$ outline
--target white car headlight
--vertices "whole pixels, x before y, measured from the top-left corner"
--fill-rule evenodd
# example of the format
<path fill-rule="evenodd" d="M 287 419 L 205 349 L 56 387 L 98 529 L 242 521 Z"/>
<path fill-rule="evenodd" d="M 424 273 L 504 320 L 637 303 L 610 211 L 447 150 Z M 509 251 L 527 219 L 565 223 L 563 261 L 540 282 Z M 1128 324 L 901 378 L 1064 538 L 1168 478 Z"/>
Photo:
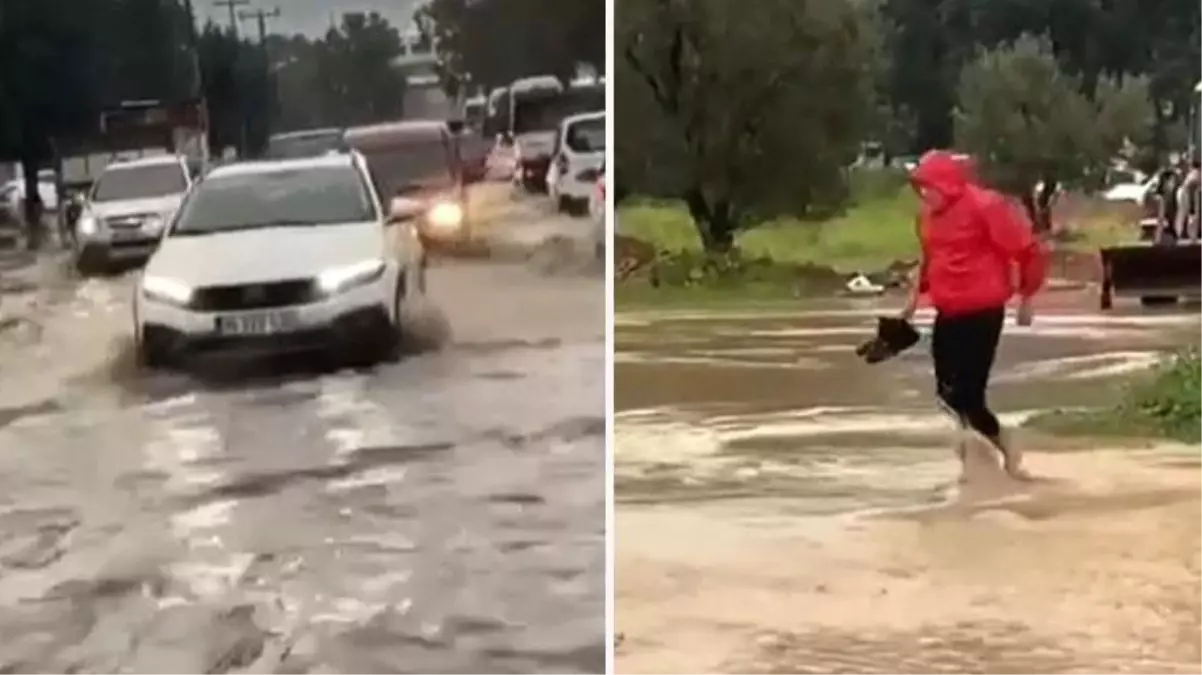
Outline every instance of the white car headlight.
<path fill-rule="evenodd" d="M 186 306 L 191 300 L 193 296 L 193 289 L 188 285 L 174 279 L 152 276 L 144 276 L 141 283 L 143 294 L 148 298 L 175 305 Z"/>
<path fill-rule="evenodd" d="M 145 218 L 142 225 L 144 230 L 151 232 L 156 232 L 162 229 L 164 222 L 163 216 L 159 215 L 152 215 Z"/>
<path fill-rule="evenodd" d="M 85 214 L 78 219 L 77 226 L 76 225 L 78 233 L 86 236 L 90 236 L 96 234 L 100 228 L 97 220 L 94 216 Z"/>
<path fill-rule="evenodd" d="M 333 294 L 376 281 L 384 273 L 385 265 L 383 261 L 377 259 L 331 269 L 325 271 L 320 274 L 317 281 L 320 289 L 327 294 Z"/>
<path fill-rule="evenodd" d="M 430 226 L 437 230 L 452 230 L 457 228 L 462 224 L 464 217 L 463 208 L 458 204 L 454 202 L 439 202 L 432 207 L 427 214 L 427 221 Z"/>

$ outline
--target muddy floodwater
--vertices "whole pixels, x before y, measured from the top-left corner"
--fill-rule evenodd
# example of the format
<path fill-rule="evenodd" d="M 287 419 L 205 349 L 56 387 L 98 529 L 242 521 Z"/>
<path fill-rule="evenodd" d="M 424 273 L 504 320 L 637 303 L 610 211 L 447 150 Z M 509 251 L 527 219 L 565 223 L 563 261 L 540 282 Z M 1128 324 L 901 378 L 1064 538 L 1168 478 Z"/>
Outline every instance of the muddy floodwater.
<path fill-rule="evenodd" d="M 1084 440 L 1062 440 L 1020 430 L 1015 435 L 1039 481 L 1021 486 L 998 475 L 984 447 L 971 446 L 969 483 L 960 486 L 953 424 L 935 408 L 926 344 L 896 360 L 871 367 L 858 362 L 852 349 L 874 329 L 874 303 L 849 302 L 739 313 L 659 312 L 620 314 L 616 331 L 617 630 L 622 634 L 616 665 L 621 672 L 1199 672 L 1199 465 L 1197 449 L 1137 441 L 1115 446 Z M 1197 340 L 1197 310 L 1147 312 L 1135 306 L 1099 316 L 1088 297 L 1053 297 L 1029 329 L 1007 325 L 992 392 L 994 406 L 1011 426 L 1046 408 L 1099 405 L 1111 401 L 1124 376 L 1150 368 L 1164 351 Z"/>
<path fill-rule="evenodd" d="M 557 276 L 528 265 L 480 260 L 445 262 L 430 269 L 430 303 L 419 316 L 433 348 L 366 371 L 315 368 L 304 359 L 147 374 L 131 367 L 131 276 L 79 280 L 60 259 L 16 262 L 3 272 L 7 285 L 0 295 L 0 649 L 0 672 L 603 672 L 605 667 L 605 362 L 603 277 L 574 271 Z"/>

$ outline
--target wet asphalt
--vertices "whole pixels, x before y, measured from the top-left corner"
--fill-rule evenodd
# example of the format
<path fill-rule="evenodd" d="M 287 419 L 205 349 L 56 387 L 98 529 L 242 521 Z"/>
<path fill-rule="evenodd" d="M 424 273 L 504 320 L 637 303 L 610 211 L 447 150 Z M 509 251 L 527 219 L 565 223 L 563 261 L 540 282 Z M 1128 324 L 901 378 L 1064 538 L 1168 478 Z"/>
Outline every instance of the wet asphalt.
<path fill-rule="evenodd" d="M 130 276 L 80 280 L 54 255 L 31 259 L 12 253 L 0 268 L 0 484 L 0 672 L 604 672 L 604 508 L 604 295 L 601 275 L 485 260 L 445 262 L 431 269 L 430 294 L 419 319 L 433 345 L 396 363 L 365 371 L 336 370 L 301 358 L 148 376 L 130 365 Z"/>

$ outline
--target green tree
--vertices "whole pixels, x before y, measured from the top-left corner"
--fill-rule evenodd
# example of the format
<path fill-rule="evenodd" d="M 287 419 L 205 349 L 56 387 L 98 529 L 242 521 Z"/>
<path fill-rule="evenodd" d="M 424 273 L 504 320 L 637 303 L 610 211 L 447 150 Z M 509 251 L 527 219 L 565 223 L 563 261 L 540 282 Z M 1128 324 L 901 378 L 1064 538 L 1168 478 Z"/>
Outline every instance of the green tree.
<path fill-rule="evenodd" d="M 0 5 L 0 119 L 0 157 L 20 162 L 26 182 L 26 195 L 37 195 L 37 173 L 53 152 L 55 138 L 75 134 L 95 124 L 97 89 L 92 69 L 96 52 L 89 28 L 97 17 L 94 4 L 83 0 L 67 0 L 53 4 L 38 0 L 4 0 Z M 36 199 L 26 200 L 26 222 L 30 223 L 29 244 L 37 247 L 41 232 L 37 224 L 41 206 Z"/>
<path fill-rule="evenodd" d="M 806 214 L 839 199 L 844 169 L 856 156 L 871 100 L 869 83 L 871 48 L 863 9 L 853 1 L 802 3 L 791 0 L 760 0 L 751 12 L 738 0 L 624 0 L 618 8 L 616 50 L 648 99 L 627 109 L 624 102 L 639 92 L 628 92 L 618 104 L 619 145 L 629 129 L 644 126 L 663 132 L 658 151 L 674 161 L 675 193 L 685 200 L 706 251 L 721 253 L 731 249 L 737 232 L 777 213 Z M 619 161 L 640 152 L 619 149 Z M 633 119 L 631 113 L 655 116 L 650 119 Z M 619 82 L 628 75 L 619 71 Z"/>
<path fill-rule="evenodd" d="M 315 87 L 322 101 L 325 118 L 341 125 L 352 125 L 402 116 L 405 90 L 405 76 L 395 67 L 394 60 L 403 53 L 403 45 L 398 30 L 378 13 L 345 13 L 340 26 L 331 29 L 315 47 L 316 75 Z"/>
<path fill-rule="evenodd" d="M 210 152 L 215 156 L 220 156 L 227 147 L 242 148 L 246 134 L 245 121 L 245 84 L 240 81 L 239 63 L 244 50 L 242 44 L 230 31 L 219 28 L 216 24 L 210 22 L 205 25 L 198 38 L 198 45 L 205 100 L 208 107 L 209 119 L 208 140 Z"/>
<path fill-rule="evenodd" d="M 959 102 L 954 116 L 956 145 L 976 158 L 984 175 L 996 186 L 1021 198 L 1038 230 L 1050 229 L 1049 201 L 1056 186 L 1064 182 L 1099 177 L 1129 143 L 1141 143 L 1151 128 L 1152 113 L 1146 77 L 1102 78 L 1088 91 L 1080 76 L 1067 73 L 1058 64 L 1048 39 L 1024 36 L 1012 44 L 982 53 L 963 70 L 959 88 Z M 1038 184 L 1044 187 L 1036 194 Z"/>
<path fill-rule="evenodd" d="M 506 84 L 523 76 L 550 74 L 566 79 L 573 77 L 579 63 L 589 64 L 598 72 L 605 72 L 605 3 L 601 0 L 524 0 L 518 3 L 507 0 L 433 0 L 416 11 L 415 21 L 423 35 L 434 47 L 439 59 L 440 76 L 449 94 L 456 95 L 462 86 L 471 85 L 488 89 Z"/>

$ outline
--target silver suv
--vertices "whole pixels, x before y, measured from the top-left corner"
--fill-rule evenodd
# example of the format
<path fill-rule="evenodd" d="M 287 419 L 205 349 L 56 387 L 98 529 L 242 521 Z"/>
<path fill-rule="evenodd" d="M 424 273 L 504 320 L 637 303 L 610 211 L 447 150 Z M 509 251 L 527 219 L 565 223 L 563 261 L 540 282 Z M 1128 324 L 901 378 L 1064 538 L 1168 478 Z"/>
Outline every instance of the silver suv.
<path fill-rule="evenodd" d="M 197 177 L 187 158 L 175 154 L 112 163 L 106 168 L 95 182 L 85 202 L 75 228 L 75 250 L 77 267 L 85 273 L 102 269 L 113 263 L 143 263 L 155 249 L 165 225 L 170 219 Z"/>

